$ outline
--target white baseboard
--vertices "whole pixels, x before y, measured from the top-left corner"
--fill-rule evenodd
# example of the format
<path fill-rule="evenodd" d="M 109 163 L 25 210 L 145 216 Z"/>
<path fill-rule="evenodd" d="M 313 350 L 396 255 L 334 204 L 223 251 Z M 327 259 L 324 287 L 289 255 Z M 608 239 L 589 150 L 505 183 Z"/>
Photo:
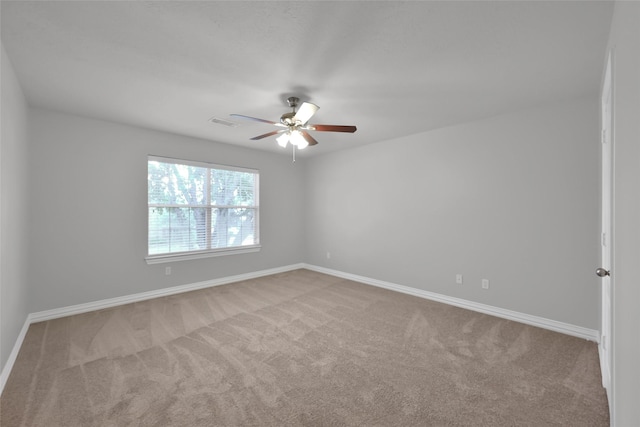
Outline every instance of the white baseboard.
<path fill-rule="evenodd" d="M 269 269 L 216 279 L 199 282 L 130 295 L 81 304 L 50 310 L 33 313 L 29 315 L 32 323 L 98 310 L 165 296 L 167 296 L 232 283 L 261 277 L 294 270 L 304 268 L 304 264 L 294 264 L 292 265 Z"/>
<path fill-rule="evenodd" d="M 303 263 L 291 265 L 189 284 L 140 293 L 33 313 L 29 314 L 7 361 L 0 374 L 0 394 L 1 394 L 17 357 L 30 324 L 39 322 L 146 300 L 201 289 L 242 281 L 304 268 L 314 271 L 427 299 L 527 324 L 586 339 L 592 341 L 599 342 L 599 335 L 598 331 L 535 316 L 478 303 L 405 286 L 357 275 Z"/>
<path fill-rule="evenodd" d="M 21 347 L 31 322 L 28 315 L 19 334 L 12 350 L 7 361 L 4 366 L 0 375 L 0 395 L 2 394 L 3 390 L 13 366 L 16 360 Z"/>
<path fill-rule="evenodd" d="M 392 283 L 322 267 L 312 265 L 304 264 L 304 268 L 314 271 L 330 275 L 411 295 L 447 304 L 498 317 L 554 331 L 581 338 L 598 343 L 600 336 L 599 331 L 514 311 L 453 297 L 427 291 L 402 285 Z"/>

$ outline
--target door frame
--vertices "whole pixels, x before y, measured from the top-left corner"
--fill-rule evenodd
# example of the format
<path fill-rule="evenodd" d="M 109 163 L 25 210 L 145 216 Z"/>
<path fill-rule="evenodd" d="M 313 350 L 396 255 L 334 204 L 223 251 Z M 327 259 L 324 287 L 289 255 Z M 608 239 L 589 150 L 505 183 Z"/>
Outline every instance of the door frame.
<path fill-rule="evenodd" d="M 612 48 L 607 52 L 607 56 L 600 100 L 601 126 L 601 148 L 602 152 L 601 161 L 601 203 L 600 267 L 609 270 L 612 274 L 601 279 L 601 305 L 600 309 L 601 321 L 599 350 L 602 384 L 606 390 L 610 408 L 612 400 L 613 360 L 613 341 L 612 331 L 613 311 L 614 275 L 611 271 L 614 257 L 613 245 L 614 237 L 613 213 L 614 187 L 613 174 L 614 164 L 614 52 Z"/>

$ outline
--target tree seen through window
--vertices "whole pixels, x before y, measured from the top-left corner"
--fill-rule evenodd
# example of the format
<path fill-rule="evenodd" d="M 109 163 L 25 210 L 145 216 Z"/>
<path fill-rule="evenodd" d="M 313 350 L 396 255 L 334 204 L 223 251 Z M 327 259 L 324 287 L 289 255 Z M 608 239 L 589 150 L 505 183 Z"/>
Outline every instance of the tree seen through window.
<path fill-rule="evenodd" d="M 149 255 L 211 250 L 234 247 L 256 245 L 259 239 L 257 233 L 258 195 L 257 191 L 258 175 L 257 171 L 226 169 L 218 166 L 175 162 L 169 159 L 162 161 L 151 157 L 148 162 Z"/>

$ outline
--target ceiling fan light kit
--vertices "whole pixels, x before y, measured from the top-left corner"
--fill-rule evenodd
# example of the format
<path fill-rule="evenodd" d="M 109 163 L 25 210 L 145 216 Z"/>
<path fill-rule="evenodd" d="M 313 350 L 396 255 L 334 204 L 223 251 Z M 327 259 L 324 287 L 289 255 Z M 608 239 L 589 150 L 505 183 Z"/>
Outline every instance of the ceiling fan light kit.
<path fill-rule="evenodd" d="M 288 131 L 275 139 L 281 147 L 286 148 L 287 144 L 290 143 L 299 149 L 305 149 L 309 144 L 300 131 L 296 129 Z"/>
<path fill-rule="evenodd" d="M 318 143 L 315 139 L 308 131 L 320 131 L 353 133 L 357 130 L 356 126 L 332 125 L 314 125 L 307 123 L 320 107 L 310 102 L 303 102 L 298 110 L 296 111 L 299 101 L 299 97 L 290 97 L 286 100 L 293 111 L 283 114 L 278 122 L 237 114 L 231 114 L 232 117 L 251 120 L 265 123 L 286 129 L 269 132 L 249 139 L 257 140 L 276 135 L 280 135 L 276 139 L 279 146 L 286 148 L 289 143 L 293 146 L 294 154 L 295 159 L 295 149 L 303 149 L 310 145 L 312 146 Z"/>

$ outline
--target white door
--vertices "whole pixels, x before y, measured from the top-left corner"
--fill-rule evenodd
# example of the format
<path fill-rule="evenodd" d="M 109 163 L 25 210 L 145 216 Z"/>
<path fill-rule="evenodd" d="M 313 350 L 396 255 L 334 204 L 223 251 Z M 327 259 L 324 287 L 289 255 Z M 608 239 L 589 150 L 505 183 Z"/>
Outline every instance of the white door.
<path fill-rule="evenodd" d="M 603 385 L 606 389 L 610 398 L 611 389 L 610 387 L 612 374 L 611 339 L 611 314 L 612 308 L 611 303 L 612 299 L 611 295 L 613 281 L 610 274 L 612 262 L 612 174 L 613 134 L 612 130 L 613 118 L 613 106 L 612 102 L 613 90 L 612 52 L 610 51 L 608 56 L 601 100 L 601 112 L 602 116 L 601 123 L 602 170 L 601 231 L 601 264 L 596 273 L 602 280 L 601 315 L 602 319 L 601 328 L 600 357 Z"/>

